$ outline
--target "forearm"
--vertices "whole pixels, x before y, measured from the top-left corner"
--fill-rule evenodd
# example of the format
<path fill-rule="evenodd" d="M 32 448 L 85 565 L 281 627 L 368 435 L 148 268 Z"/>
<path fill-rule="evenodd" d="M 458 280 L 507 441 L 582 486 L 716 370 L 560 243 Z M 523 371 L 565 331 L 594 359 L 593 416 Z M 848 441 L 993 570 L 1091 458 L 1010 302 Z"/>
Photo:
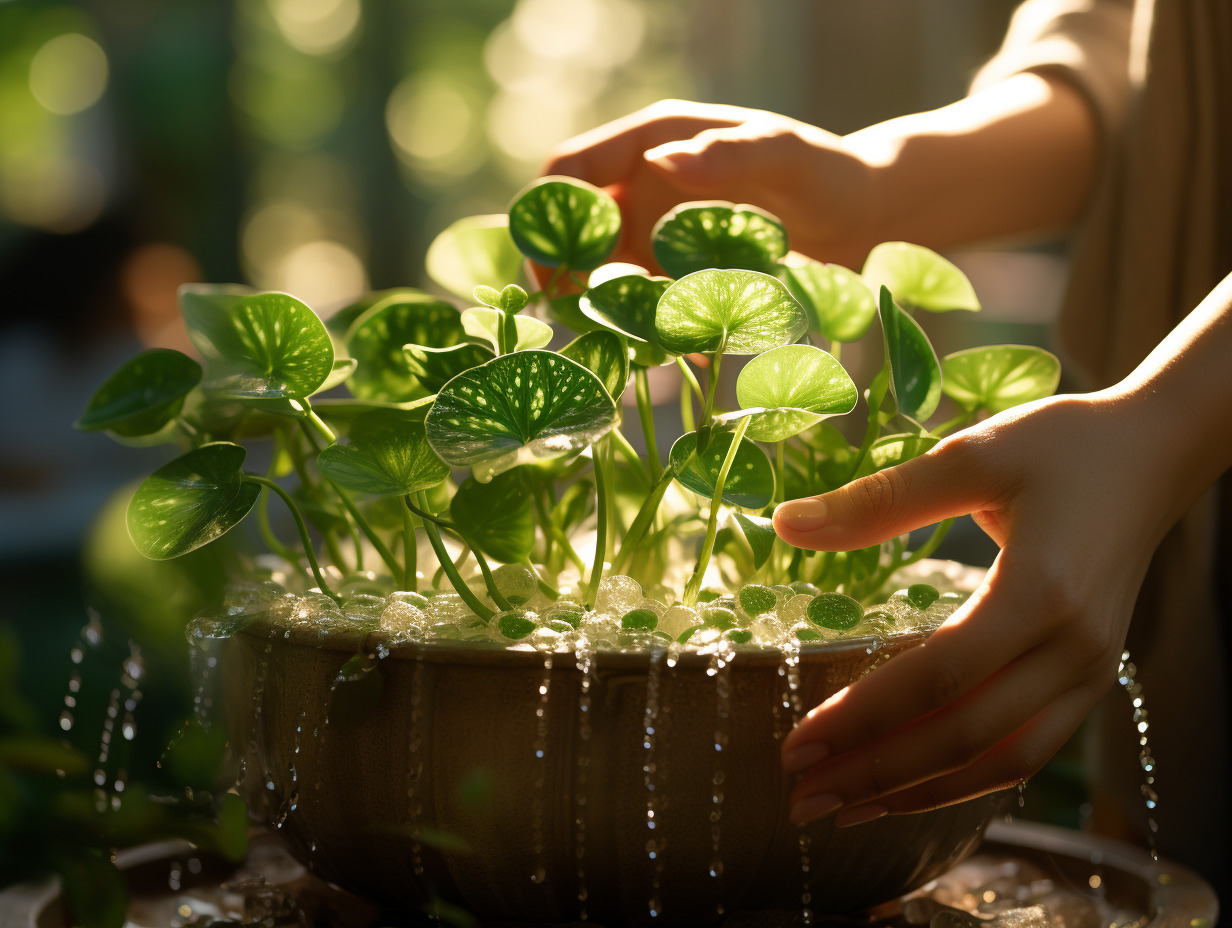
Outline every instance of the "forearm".
<path fill-rule="evenodd" d="M 1170 502 L 1163 516 L 1169 527 L 1232 463 L 1232 273 L 1174 328 L 1129 376 L 1103 393 L 1125 404 L 1133 421 L 1141 422 L 1140 445 L 1143 455 L 1153 459 L 1158 472 L 1172 479 L 1151 489 Z"/>
<path fill-rule="evenodd" d="M 867 247 L 884 240 L 905 240 L 940 248 L 991 239 L 1035 234 L 1068 227 L 1079 217 L 1091 194 L 1098 152 L 1098 138 L 1094 116 L 1082 95 L 1063 80 L 1022 73 L 941 109 L 900 117 L 845 136 L 844 145 L 870 167 L 874 200 L 867 230 Z"/>

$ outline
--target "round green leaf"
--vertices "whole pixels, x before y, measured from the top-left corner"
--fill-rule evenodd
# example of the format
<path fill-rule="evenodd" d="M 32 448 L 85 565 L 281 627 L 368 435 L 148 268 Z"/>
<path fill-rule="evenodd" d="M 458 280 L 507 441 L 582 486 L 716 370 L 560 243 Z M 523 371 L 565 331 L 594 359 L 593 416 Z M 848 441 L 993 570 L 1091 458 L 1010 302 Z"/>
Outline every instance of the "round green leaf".
<path fill-rule="evenodd" d="M 507 283 L 517 280 L 521 270 L 523 258 L 510 236 L 508 215 L 502 214 L 465 217 L 453 223 L 437 236 L 429 247 L 426 257 L 426 270 L 432 280 L 451 293 L 469 299 L 475 286 L 482 285 L 500 289 Z"/>
<path fill-rule="evenodd" d="M 612 399 L 618 400 L 625 390 L 629 377 L 629 350 L 623 337 L 611 331 L 599 330 L 582 335 L 559 350 L 559 354 L 578 362 L 600 378 Z"/>
<path fill-rule="evenodd" d="M 509 231 L 518 249 L 532 260 L 550 267 L 565 265 L 574 270 L 587 271 L 600 266 L 615 247 L 619 236 L 621 222 L 619 209 L 615 201 L 602 189 L 573 178 L 549 176 L 538 180 L 520 192 L 509 209 Z"/>
<path fill-rule="evenodd" d="M 633 610 L 625 614 L 620 621 L 623 630 L 654 630 L 658 623 L 658 616 L 653 610 L 643 608 Z"/>
<path fill-rule="evenodd" d="M 450 503 L 450 515 L 457 526 L 483 553 L 505 563 L 520 563 L 528 557 L 534 545 L 536 524 L 533 493 L 521 469 L 514 469 L 498 475 L 485 484 L 470 477 L 460 485 Z"/>
<path fill-rule="evenodd" d="M 734 268 L 773 273 L 778 263 L 788 252 L 786 229 L 776 217 L 756 207 L 722 201 L 684 203 L 664 215 L 652 230 L 652 241 L 655 258 L 670 276 L 678 278 L 697 271 L 712 268 Z"/>
<path fill-rule="evenodd" d="M 822 592 L 807 607 L 806 614 L 809 621 L 816 625 L 836 630 L 845 630 L 855 627 L 863 619 L 864 611 L 860 603 L 853 598 L 837 592 Z"/>
<path fill-rule="evenodd" d="M 349 431 L 349 445 L 333 444 L 322 450 L 317 459 L 318 467 L 325 476 L 349 490 L 379 496 L 406 495 L 435 486 L 448 476 L 448 468 L 435 454 L 425 438 L 423 423 L 415 413 L 389 409 L 381 409 L 365 413 L 354 420 Z"/>
<path fill-rule="evenodd" d="M 807 318 L 803 309 L 779 280 L 764 273 L 734 269 L 711 269 L 689 274 L 669 286 L 659 300 L 654 324 L 660 341 L 669 352 L 676 354 L 719 351 L 731 354 L 757 354 L 795 341 L 807 328 Z"/>
<path fill-rule="evenodd" d="M 578 363 L 547 351 L 532 350 L 504 355 L 457 376 L 442 388 L 426 420 L 427 438 L 439 455 L 452 466 L 470 466 L 481 483 L 519 464 L 578 453 L 614 427 L 618 419 L 616 406 L 600 379 Z"/>
<path fill-rule="evenodd" d="M 866 334 L 877 315 L 877 301 L 860 275 L 842 266 L 815 261 L 804 256 L 799 256 L 780 271 L 780 277 L 808 314 L 810 331 L 816 331 L 829 341 L 846 343 L 857 341 Z"/>
<path fill-rule="evenodd" d="M 408 344 L 436 348 L 451 347 L 464 341 L 466 337 L 460 314 L 448 303 L 428 298 L 409 297 L 399 293 L 373 306 L 354 323 L 346 335 L 347 350 L 358 363 L 357 369 L 347 382 L 352 394 L 361 399 L 400 402 L 416 399 L 432 393 L 411 371 L 403 347 Z"/>
<path fill-rule="evenodd" d="M 588 288 L 594 288 L 608 281 L 627 276 L 637 276 L 650 277 L 649 272 L 641 266 L 624 262 L 612 262 L 601 266 L 590 272 L 587 278 L 587 284 Z"/>
<path fill-rule="evenodd" d="M 774 495 L 775 481 L 773 468 L 765 453 L 752 441 L 746 438 L 741 442 L 725 482 L 722 499 L 728 504 L 749 510 L 759 510 L 768 505 Z M 686 469 L 685 463 L 696 448 L 697 432 L 683 434 L 672 446 L 669 459 L 677 480 L 688 489 L 706 499 L 713 497 L 717 477 L 734 435 L 727 430 L 714 433 L 704 453 L 695 456 Z"/>
<path fill-rule="evenodd" d="M 404 346 L 408 366 L 413 376 L 417 378 L 422 387 L 435 394 L 447 382 L 458 374 L 485 362 L 494 356 L 494 352 L 485 346 L 467 343 L 445 348 L 428 348 L 411 344 Z"/>
<path fill-rule="evenodd" d="M 152 349 L 139 354 L 128 361 L 99 387 L 76 422 L 75 428 L 85 431 L 108 430 L 125 437 L 149 435 L 157 432 L 178 416 L 187 394 L 202 380 L 202 370 L 199 364 L 180 352 L 169 349 Z"/>
<path fill-rule="evenodd" d="M 235 288 L 189 285 L 180 288 L 180 305 L 190 338 L 207 361 L 207 388 L 230 396 L 258 398 L 304 398 L 317 391 L 332 372 L 334 359 L 333 345 L 324 324 L 308 306 L 286 293 L 246 293 Z"/>
<path fill-rule="evenodd" d="M 658 366 L 670 361 L 671 357 L 662 347 L 655 326 L 655 319 L 659 300 L 671 282 L 664 278 L 650 278 L 636 273 L 607 280 L 592 287 L 580 298 L 579 309 L 588 320 L 626 337 L 633 352 L 635 363 L 648 367 Z"/>
<path fill-rule="evenodd" d="M 128 507 L 127 524 L 130 535 L 141 554 L 156 561 L 175 558 L 201 547 L 226 533 L 243 519 L 257 501 L 260 489 L 255 483 L 244 481 L 241 469 L 246 455 L 245 449 L 235 444 L 219 442 L 203 445 L 160 467 L 139 485 Z"/>
<path fill-rule="evenodd" d="M 995 414 L 1019 404 L 1048 397 L 1056 390 L 1060 376 L 1060 362 L 1055 356 L 1041 348 L 1018 345 L 1000 345 L 968 349 L 947 355 L 942 363 L 942 390 L 968 411 L 983 409 Z"/>
<path fill-rule="evenodd" d="M 360 317 L 379 303 L 384 303 L 396 297 L 406 302 L 416 302 L 435 301 L 435 297 L 419 289 L 403 287 L 369 292 L 353 303 L 336 311 L 325 320 L 326 329 L 340 341 L 345 341 L 346 334 Z"/>
<path fill-rule="evenodd" d="M 887 288 L 882 287 L 880 293 L 880 317 L 883 328 L 886 358 L 890 368 L 889 389 L 897 404 L 898 412 L 922 423 L 935 411 L 941 396 L 941 369 L 930 342 L 920 326 L 914 319 L 895 305 Z"/>
<path fill-rule="evenodd" d="M 773 590 L 763 585 L 755 584 L 748 584 L 740 589 L 738 599 L 741 607 L 748 616 L 757 616 L 774 609 L 777 604 L 777 598 Z"/>
<path fill-rule="evenodd" d="M 473 307 L 461 312 L 461 322 L 467 335 L 490 343 L 494 351 L 499 349 L 499 328 L 503 320 L 502 312 L 486 307 Z M 515 319 L 517 334 L 517 344 L 514 350 L 524 350 L 542 348 L 550 342 L 553 334 L 550 325 L 532 317 L 519 315 Z"/>
<path fill-rule="evenodd" d="M 936 587 L 925 583 L 916 583 L 907 588 L 907 598 L 910 603 L 920 610 L 926 610 L 939 598 L 940 594 Z"/>
<path fill-rule="evenodd" d="M 841 364 L 825 351 L 810 345 L 786 345 L 766 352 L 750 360 L 741 371 L 737 380 L 737 398 L 742 408 L 761 407 L 764 411 L 753 414 L 746 435 L 754 440 L 769 442 L 781 441 L 810 427 L 825 417 L 850 412 L 858 401 L 858 391 Z"/>
<path fill-rule="evenodd" d="M 521 613 L 505 613 L 498 618 L 497 623 L 498 630 L 504 637 L 514 640 L 521 640 L 536 630 L 536 623 Z"/>
<path fill-rule="evenodd" d="M 874 247 L 867 257 L 861 276 L 870 291 L 877 294 L 882 286 L 889 289 L 895 301 L 930 311 L 964 310 L 977 311 L 981 308 L 970 282 L 956 266 L 935 252 L 925 247 L 904 242 L 886 242 Z"/>

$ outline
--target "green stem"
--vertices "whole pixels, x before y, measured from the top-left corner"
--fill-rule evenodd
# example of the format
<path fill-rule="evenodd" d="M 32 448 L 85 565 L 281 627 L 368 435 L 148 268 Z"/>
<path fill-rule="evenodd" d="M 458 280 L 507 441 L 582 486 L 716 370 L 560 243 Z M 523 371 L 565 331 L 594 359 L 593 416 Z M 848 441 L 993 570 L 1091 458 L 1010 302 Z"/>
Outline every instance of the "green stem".
<path fill-rule="evenodd" d="M 508 611 L 513 607 L 503 596 L 496 584 L 491 570 L 481 551 L 454 525 L 438 518 L 427 511 L 426 493 L 419 494 L 422 508 L 413 504 L 408 496 L 404 498 L 406 508 L 425 522 L 425 530 L 428 525 L 448 531 L 456 537 L 474 557 L 479 568 L 489 594 L 495 603 L 501 610 Z"/>
<path fill-rule="evenodd" d="M 314 577 L 320 590 L 340 605 L 342 600 L 327 584 L 322 574 L 303 518 L 297 506 L 289 494 L 274 481 L 255 475 L 245 474 L 243 479 L 266 488 L 278 495 L 288 507 L 295 521 L 302 545 Z"/>
<path fill-rule="evenodd" d="M 900 563 L 899 567 L 905 566 L 916 563 L 923 558 L 931 555 L 946 537 L 955 519 L 950 518 L 938 523 L 923 544 Z"/>
<path fill-rule="evenodd" d="M 291 547 L 284 544 L 275 534 L 270 523 L 268 510 L 269 490 L 263 487 L 258 503 L 258 526 L 263 539 L 268 547 L 281 558 L 292 565 L 298 566 L 300 559 Z M 275 464 L 272 462 L 266 474 L 266 479 L 271 479 Z"/>
<path fill-rule="evenodd" d="M 842 343 L 836 340 L 831 340 L 829 354 L 837 361 L 841 360 Z"/>
<path fill-rule="evenodd" d="M 579 570 L 579 578 L 586 575 L 586 566 L 571 544 L 566 534 L 551 516 L 548 511 L 542 495 L 536 493 L 535 500 L 541 523 L 546 531 L 556 542 L 564 554 Z"/>
<path fill-rule="evenodd" d="M 677 356 L 675 360 L 682 373 L 685 383 L 695 396 L 699 404 L 704 404 L 705 400 L 704 394 L 696 377 L 683 356 Z"/>
<path fill-rule="evenodd" d="M 653 485 L 655 477 L 648 481 L 645 480 L 645 468 L 641 457 L 618 428 L 610 432 L 615 448 L 622 456 L 642 481 L 649 487 Z"/>
<path fill-rule="evenodd" d="M 695 426 L 694 413 L 692 399 L 693 400 L 690 385 L 687 380 L 682 379 L 681 383 L 680 400 L 680 412 L 683 429 L 686 433 L 694 430 Z"/>
<path fill-rule="evenodd" d="M 888 367 L 883 366 L 870 387 L 868 396 L 869 414 L 867 427 L 858 453 L 854 461 L 846 482 L 849 482 L 855 478 L 879 432 L 882 424 L 880 407 L 888 388 L 888 380 L 889 374 Z"/>
<path fill-rule="evenodd" d="M 714 353 L 708 373 L 708 386 L 701 419 L 700 427 L 705 427 L 711 423 L 713 412 L 713 403 L 720 372 L 720 367 L 723 354 L 722 344 Z"/>
<path fill-rule="evenodd" d="M 960 414 L 936 427 L 929 429 L 932 434 L 941 437 L 945 436 L 949 431 L 956 428 L 960 429 L 965 428 L 974 423 L 976 418 L 974 411 L 968 411 L 964 410 Z"/>
<path fill-rule="evenodd" d="M 312 408 L 307 398 L 305 398 L 299 401 L 304 410 L 304 417 L 306 421 L 312 425 L 328 444 L 334 444 L 337 440 L 337 436 L 332 430 L 316 413 Z"/>
<path fill-rule="evenodd" d="M 425 532 L 441 567 L 454 589 L 465 603 L 474 613 L 485 621 L 489 621 L 495 613 L 477 598 L 460 576 L 456 567 L 450 558 L 434 520 L 426 519 L 424 523 Z M 418 495 L 420 506 L 426 508 L 425 494 L 421 491 Z"/>
<path fill-rule="evenodd" d="M 608 495 L 602 446 L 607 444 L 602 440 L 597 445 L 592 447 L 596 493 L 596 512 L 597 518 L 595 555 L 587 590 L 586 601 L 590 608 L 594 607 L 602 574 L 607 551 L 608 515 Z"/>
<path fill-rule="evenodd" d="M 717 533 L 717 524 L 724 485 L 749 422 L 750 418 L 745 416 L 737 423 L 732 440 L 715 481 L 715 488 L 712 497 L 706 533 L 694 572 L 687 584 L 682 599 L 683 604 L 690 607 L 695 606 L 703 577 L 711 557 Z"/>
<path fill-rule="evenodd" d="M 417 539 L 413 516 L 409 509 L 405 507 L 401 507 L 403 526 L 403 534 L 404 560 L 402 577 L 403 581 L 403 590 L 417 592 Z"/>
<path fill-rule="evenodd" d="M 401 575 L 402 571 L 400 567 L 389 548 L 375 532 L 361 514 L 347 492 L 339 485 L 330 480 L 330 485 L 357 526 L 373 546 L 390 572 L 391 578 L 395 580 Z"/>
<path fill-rule="evenodd" d="M 635 517 L 621 544 L 616 557 L 613 562 L 613 571 L 618 574 L 623 572 L 642 538 L 654 519 L 663 496 L 674 475 L 670 468 L 663 472 L 649 493 Z M 686 468 L 693 457 L 692 454 L 685 465 Z"/>
<path fill-rule="evenodd" d="M 775 495 L 778 501 L 782 501 L 786 499 L 786 482 L 785 439 L 776 443 L 776 470 L 777 486 Z"/>
<path fill-rule="evenodd" d="M 653 407 L 651 401 L 647 368 L 636 364 L 635 372 L 636 401 L 647 452 L 646 469 L 652 483 L 657 479 L 662 469 L 661 459 L 658 451 L 655 430 Z"/>

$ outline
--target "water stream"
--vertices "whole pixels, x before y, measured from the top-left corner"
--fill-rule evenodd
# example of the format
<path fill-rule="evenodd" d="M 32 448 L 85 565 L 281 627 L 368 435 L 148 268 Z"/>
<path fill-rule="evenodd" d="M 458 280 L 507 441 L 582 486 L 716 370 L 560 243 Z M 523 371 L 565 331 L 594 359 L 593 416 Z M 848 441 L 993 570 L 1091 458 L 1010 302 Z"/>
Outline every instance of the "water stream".
<path fill-rule="evenodd" d="M 711 778 L 711 808 L 709 814 L 711 846 L 711 858 L 708 868 L 708 874 L 714 884 L 714 895 L 716 899 L 716 914 L 721 917 L 726 913 L 723 901 L 723 880 L 724 866 L 721 854 L 722 811 L 726 777 L 724 752 L 728 749 L 731 708 L 731 661 L 735 654 L 729 650 L 712 654 L 707 672 L 715 681 L 715 699 L 714 766 Z"/>
<path fill-rule="evenodd" d="M 532 797 L 532 836 L 533 866 L 530 878 L 535 885 L 542 884 L 546 878 L 545 837 L 545 818 L 548 724 L 548 709 L 550 700 L 553 659 L 551 652 L 544 654 L 543 670 L 538 687 L 538 700 L 535 712 L 536 718 L 536 732 L 533 746 L 535 775 Z"/>
<path fill-rule="evenodd" d="M 652 868 L 651 891 L 647 903 L 649 916 L 653 919 L 659 917 L 662 911 L 660 895 L 663 868 L 662 858 L 665 848 L 661 817 L 662 810 L 657 788 L 661 785 L 656 754 L 657 732 L 659 712 L 660 660 L 664 653 L 658 649 L 650 652 L 647 676 L 645 712 L 643 718 L 643 773 L 646 792 L 646 805 L 645 822 L 648 834 L 646 852 Z"/>
<path fill-rule="evenodd" d="M 589 648 L 589 642 L 584 636 L 579 639 L 575 652 L 576 665 L 579 672 L 578 715 L 578 734 L 575 775 L 575 850 L 577 885 L 578 919 L 586 922 L 589 916 L 587 903 L 589 896 L 586 879 L 587 808 L 589 772 L 591 761 L 591 700 L 593 655 Z"/>

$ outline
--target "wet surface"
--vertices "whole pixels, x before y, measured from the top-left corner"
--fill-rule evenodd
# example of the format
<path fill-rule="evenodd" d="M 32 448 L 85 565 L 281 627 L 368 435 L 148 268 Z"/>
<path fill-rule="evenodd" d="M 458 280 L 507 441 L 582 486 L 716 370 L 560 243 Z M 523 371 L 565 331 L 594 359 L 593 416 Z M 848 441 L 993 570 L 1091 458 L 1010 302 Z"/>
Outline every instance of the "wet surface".
<path fill-rule="evenodd" d="M 828 917 L 820 913 L 788 912 L 736 912 L 725 915 L 700 910 L 698 924 L 742 928 L 790 926 L 806 924 L 887 928 L 1144 928 L 1153 918 L 1149 893 L 1137 893 L 1123 885 L 1124 871 L 1091 864 L 1089 859 L 1064 858 L 1036 851 L 1019 854 L 1002 842 L 992 842 L 963 864 L 919 890 L 869 912 L 852 916 Z M 339 928 L 369 928 L 439 924 L 469 924 L 463 912 L 450 912 L 439 922 L 422 912 L 392 911 L 345 892 L 312 875 L 283 849 L 275 834 L 264 832 L 254 834 L 247 862 L 237 870 L 220 874 L 218 863 L 190 853 L 168 855 L 133 869 L 134 899 L 129 910 L 128 928 L 176 928 L 229 925 L 268 928 L 287 925 Z M 486 928 L 525 923 L 483 922 Z M 1001 828 L 1002 836 L 1014 834 L 1021 826 Z"/>

